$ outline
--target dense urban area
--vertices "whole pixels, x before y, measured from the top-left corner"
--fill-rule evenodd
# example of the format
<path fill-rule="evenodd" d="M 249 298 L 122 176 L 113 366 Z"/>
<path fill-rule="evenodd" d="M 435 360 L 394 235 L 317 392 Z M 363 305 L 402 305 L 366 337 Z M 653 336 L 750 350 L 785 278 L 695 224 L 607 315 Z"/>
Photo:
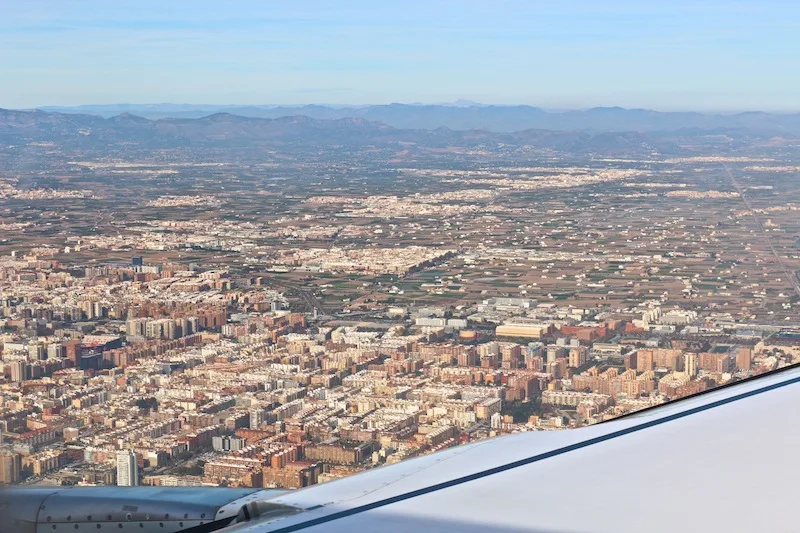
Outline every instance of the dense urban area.
<path fill-rule="evenodd" d="M 0 484 L 304 487 L 480 439 L 516 432 L 561 430 L 596 423 L 793 364 L 800 358 L 800 153 L 797 142 L 770 136 L 600 134 L 534 133 L 496 138 L 487 133 L 408 133 L 356 119 L 245 119 L 223 114 L 171 124 L 125 115 L 103 120 L 115 142 L 93 141 L 99 122 L 71 117 L 63 132 L 30 133 L 67 115 L 20 112 L 4 115 L 0 147 Z M 206 124 L 200 134 L 186 133 L 188 124 Z M 140 132 L 157 122 L 160 138 Z M 172 126 L 184 128 L 178 142 L 169 136 Z M 9 132 L 25 119 L 33 125 Z"/>

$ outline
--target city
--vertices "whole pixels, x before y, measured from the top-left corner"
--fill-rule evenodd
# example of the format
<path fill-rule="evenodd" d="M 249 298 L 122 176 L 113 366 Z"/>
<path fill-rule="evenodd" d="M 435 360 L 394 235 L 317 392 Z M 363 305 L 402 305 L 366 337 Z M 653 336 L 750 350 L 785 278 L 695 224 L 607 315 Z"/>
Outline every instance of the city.
<path fill-rule="evenodd" d="M 0 383 L 0 483 L 35 485 L 125 485 L 301 488 L 497 435 L 570 429 L 597 423 L 797 363 L 800 356 L 800 286 L 798 150 L 792 142 L 763 141 L 725 150 L 701 144 L 672 151 L 654 148 L 554 150 L 483 143 L 480 149 L 453 146 L 448 157 L 421 142 L 411 152 L 388 145 L 375 157 L 373 141 L 319 151 L 316 146 L 274 150 L 267 155 L 250 146 L 210 151 L 190 144 L 149 153 L 121 140 L 124 154 L 113 147 L 56 145 L 32 138 L 27 145 L 7 144 L 0 182 L 0 317 L 3 379 Z"/>
<path fill-rule="evenodd" d="M 560 2 L 451 0 L 362 1 L 40 0 L 0 5 L 0 533 L 126 532 L 177 533 L 674 533 L 676 529 L 701 533 L 794 533 L 800 433 L 792 408 L 800 402 L 800 74 L 800 3 L 773 0 Z"/>

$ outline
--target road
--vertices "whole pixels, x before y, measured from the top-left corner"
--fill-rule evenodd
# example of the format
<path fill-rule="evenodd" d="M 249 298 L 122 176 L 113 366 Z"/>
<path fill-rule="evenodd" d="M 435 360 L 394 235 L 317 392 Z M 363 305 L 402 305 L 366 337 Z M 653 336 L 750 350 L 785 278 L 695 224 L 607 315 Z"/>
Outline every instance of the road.
<path fill-rule="evenodd" d="M 798 297 L 800 297 L 800 282 L 797 277 L 784 263 L 777 251 L 771 238 L 765 228 L 761 220 L 751 204 L 745 193 L 744 188 L 740 185 L 727 165 L 722 163 L 726 173 L 743 201 L 747 209 L 751 215 L 779 265 L 784 274 L 791 284 Z"/>
<path fill-rule="evenodd" d="M 319 315 L 325 315 L 325 311 L 320 300 L 310 291 L 304 289 L 293 283 L 274 279 L 268 273 L 258 274 L 258 275 L 263 277 L 263 280 L 266 284 L 292 290 L 298 293 L 300 297 L 310 309 L 316 309 Z"/>

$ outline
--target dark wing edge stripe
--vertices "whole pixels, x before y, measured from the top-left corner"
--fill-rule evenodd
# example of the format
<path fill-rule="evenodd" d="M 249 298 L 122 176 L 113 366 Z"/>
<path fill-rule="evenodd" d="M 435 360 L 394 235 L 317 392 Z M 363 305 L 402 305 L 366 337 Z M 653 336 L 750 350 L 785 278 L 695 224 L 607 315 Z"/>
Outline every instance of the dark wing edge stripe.
<path fill-rule="evenodd" d="M 603 435 L 499 466 L 388 498 L 321 517 L 304 522 L 272 530 L 271 533 L 289 533 L 351 516 L 427 494 L 504 472 L 610 440 L 643 430 L 744 399 L 800 382 L 800 376 L 787 380 L 725 398 L 686 410 Z"/>

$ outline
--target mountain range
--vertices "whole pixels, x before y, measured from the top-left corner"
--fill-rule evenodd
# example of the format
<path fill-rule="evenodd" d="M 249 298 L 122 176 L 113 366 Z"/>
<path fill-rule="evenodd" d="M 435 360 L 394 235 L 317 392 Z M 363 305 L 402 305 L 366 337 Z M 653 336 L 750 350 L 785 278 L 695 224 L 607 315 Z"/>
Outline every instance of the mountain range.
<path fill-rule="evenodd" d="M 222 112 L 245 117 L 274 119 L 289 116 L 301 115 L 311 118 L 328 120 L 355 118 L 378 122 L 400 129 L 433 129 L 444 127 L 456 130 L 484 130 L 507 133 L 530 129 L 543 129 L 561 131 L 629 131 L 660 132 L 691 128 L 709 130 L 723 128 L 746 128 L 760 131 L 800 133 L 800 114 L 775 114 L 760 112 L 749 112 L 734 114 L 707 114 L 692 112 L 662 112 L 643 109 L 628 109 L 617 107 L 600 107 L 584 110 L 550 112 L 534 106 L 493 106 L 461 101 L 448 105 L 397 104 L 354 106 L 349 107 L 318 105 L 290 106 L 238 106 L 162 104 L 130 105 L 91 105 L 72 107 L 43 107 L 42 111 L 99 115 L 107 118 L 124 113 L 129 113 L 149 119 L 174 118 L 199 118 Z"/>
<path fill-rule="evenodd" d="M 246 117 L 229 113 L 217 113 L 199 118 L 174 118 L 150 119 L 126 113 L 106 118 L 98 115 L 0 109 L 0 145 L 23 146 L 32 143 L 50 143 L 64 150 L 105 150 L 116 147 L 121 150 L 180 148 L 218 148 L 235 147 L 250 150 L 316 151 L 373 149 L 377 148 L 397 151 L 450 149 L 455 147 L 509 153 L 521 148 L 582 155 L 588 154 L 646 156 L 656 153 L 677 154 L 707 150 L 726 151 L 780 138 L 798 138 L 793 132 L 781 132 L 771 128 L 679 128 L 669 131 L 609 131 L 594 129 L 561 130 L 532 128 L 511 132 L 494 132 L 483 129 L 458 130 L 447 127 L 424 128 L 400 128 L 381 122 L 358 117 L 320 119 L 298 114 L 273 118 Z"/>

